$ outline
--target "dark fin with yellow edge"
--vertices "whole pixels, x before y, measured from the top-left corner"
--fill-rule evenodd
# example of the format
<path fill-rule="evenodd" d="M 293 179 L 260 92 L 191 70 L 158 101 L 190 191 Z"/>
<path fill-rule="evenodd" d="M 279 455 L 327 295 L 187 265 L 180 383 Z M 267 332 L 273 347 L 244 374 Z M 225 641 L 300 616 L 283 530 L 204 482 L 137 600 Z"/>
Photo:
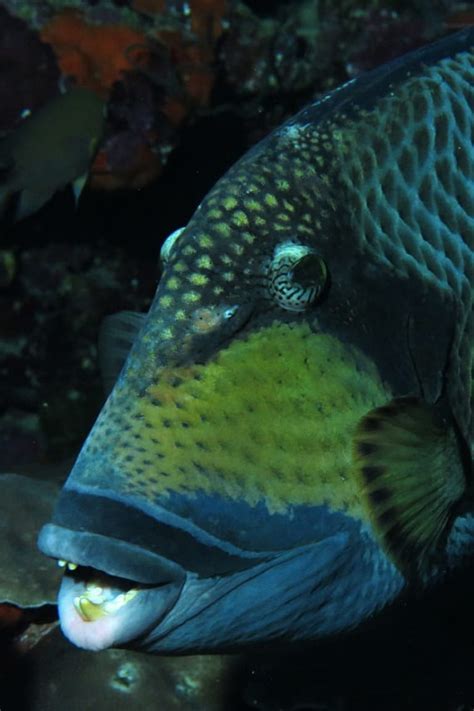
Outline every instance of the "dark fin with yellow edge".
<path fill-rule="evenodd" d="M 425 572 L 447 536 L 458 505 L 466 490 L 466 476 L 460 441 L 454 422 L 448 417 L 443 417 L 436 409 L 413 398 L 400 398 L 370 412 L 358 423 L 354 444 L 354 458 L 362 480 L 374 528 L 381 537 L 387 550 L 401 570 L 409 576 Z"/>
<path fill-rule="evenodd" d="M 109 394 L 114 386 L 131 349 L 132 345 L 146 318 L 146 314 L 129 311 L 123 311 L 105 318 L 100 327 L 98 343 L 99 363 L 105 394 Z"/>

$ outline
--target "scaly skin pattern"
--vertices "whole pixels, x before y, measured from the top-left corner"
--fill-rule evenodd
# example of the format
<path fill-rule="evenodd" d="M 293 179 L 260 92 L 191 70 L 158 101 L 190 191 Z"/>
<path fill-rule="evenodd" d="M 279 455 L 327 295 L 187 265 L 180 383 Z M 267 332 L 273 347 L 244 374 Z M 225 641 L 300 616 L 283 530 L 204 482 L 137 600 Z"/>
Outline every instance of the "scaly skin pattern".
<path fill-rule="evenodd" d="M 372 504 L 354 460 L 354 435 L 363 416 L 397 398 L 413 398 L 428 408 L 442 406 L 456 424 L 464 459 L 472 444 L 472 292 L 474 216 L 474 32 L 468 30 L 348 84 L 305 109 L 244 156 L 214 187 L 171 247 L 153 305 L 122 372 L 79 457 L 61 495 L 52 525 L 43 532 L 40 545 L 46 553 L 131 578 L 130 558 L 115 543 L 137 546 L 156 555 L 157 572 L 143 572 L 144 582 L 167 583 L 157 570 L 172 561 L 185 580 L 177 600 L 130 642 L 136 646 L 160 652 L 231 649 L 272 639 L 287 640 L 314 638 L 350 628 L 394 599 L 407 584 L 407 572 L 390 554 L 373 525 Z M 453 514 L 435 557 L 414 582 L 425 584 L 473 553 L 473 516 Z M 310 256 L 288 276 L 314 288 L 315 299 L 304 306 L 292 302 L 293 288 L 274 298 L 282 275 L 281 255 L 292 255 L 295 246 Z M 67 626 L 64 630 L 75 643 L 91 646 Z M 83 544 L 89 534 L 98 536 L 94 545 Z M 120 632 L 106 644 L 121 643 Z M 60 548 L 67 530 L 67 552 Z"/>

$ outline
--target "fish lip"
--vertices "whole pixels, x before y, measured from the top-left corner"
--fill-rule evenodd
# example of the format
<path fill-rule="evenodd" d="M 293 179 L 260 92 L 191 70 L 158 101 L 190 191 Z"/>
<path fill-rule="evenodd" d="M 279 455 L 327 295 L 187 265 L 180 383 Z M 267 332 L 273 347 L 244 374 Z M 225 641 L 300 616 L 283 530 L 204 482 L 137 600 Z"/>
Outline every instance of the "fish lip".
<path fill-rule="evenodd" d="M 123 540 L 85 531 L 77 531 L 53 524 L 47 524 L 41 529 L 38 540 L 38 546 L 41 552 L 50 557 L 70 561 L 84 567 L 93 568 L 103 572 L 109 575 L 127 579 L 140 584 L 156 586 L 171 583 L 182 583 L 186 576 L 186 571 L 182 566 L 138 545 L 127 542 Z"/>
<path fill-rule="evenodd" d="M 147 636 L 154 628 L 158 626 L 173 608 L 180 597 L 184 581 L 173 581 L 153 586 L 137 586 L 131 581 L 108 579 L 99 572 L 98 584 L 107 586 L 110 582 L 113 592 L 132 590 L 136 593 L 132 598 L 117 610 L 106 612 L 97 618 L 84 618 L 76 605 L 76 599 L 83 596 L 88 597 L 86 586 L 88 575 L 93 582 L 96 578 L 94 570 L 80 568 L 72 574 L 66 573 L 62 581 L 58 596 L 58 609 L 61 628 L 64 634 L 72 643 L 81 648 L 94 651 L 99 651 L 112 647 L 124 647 L 133 649 L 141 645 L 141 639 Z M 133 587 L 128 588 L 129 582 Z"/>

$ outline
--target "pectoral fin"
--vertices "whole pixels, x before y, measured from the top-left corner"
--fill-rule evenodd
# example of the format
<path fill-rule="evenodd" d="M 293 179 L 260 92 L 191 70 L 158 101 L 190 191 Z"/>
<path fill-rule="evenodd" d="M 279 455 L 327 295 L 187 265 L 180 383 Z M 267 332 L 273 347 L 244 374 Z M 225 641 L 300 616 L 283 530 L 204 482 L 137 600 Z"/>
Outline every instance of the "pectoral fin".
<path fill-rule="evenodd" d="M 99 334 L 99 361 L 104 387 L 106 394 L 110 393 L 126 360 L 134 341 L 146 318 L 146 314 L 124 311 L 104 318 Z"/>
<path fill-rule="evenodd" d="M 456 505 L 465 493 L 466 479 L 459 437 L 453 422 L 439 414 L 436 409 L 411 398 L 402 398 L 371 411 L 359 423 L 355 438 L 354 455 L 373 525 L 389 552 L 404 572 L 420 572 L 424 570 L 449 531 Z"/>

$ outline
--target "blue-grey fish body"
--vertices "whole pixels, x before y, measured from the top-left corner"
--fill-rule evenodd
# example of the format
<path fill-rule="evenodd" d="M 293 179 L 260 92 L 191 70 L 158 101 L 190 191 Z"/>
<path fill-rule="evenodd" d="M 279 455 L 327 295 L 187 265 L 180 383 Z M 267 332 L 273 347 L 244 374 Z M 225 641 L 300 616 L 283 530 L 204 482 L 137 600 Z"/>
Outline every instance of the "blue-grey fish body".
<path fill-rule="evenodd" d="M 60 592 L 59 607 L 63 632 L 77 645 L 93 649 L 126 644 L 160 653 L 224 650 L 270 641 L 313 639 L 353 627 L 395 599 L 408 585 L 425 586 L 474 553 L 474 518 L 472 514 L 472 294 L 474 215 L 474 31 L 470 29 L 365 75 L 306 108 L 244 156 L 214 187 L 184 229 L 177 232 L 163 245 L 164 271 L 153 303 L 125 365 L 62 491 L 53 520 L 40 534 L 40 547 L 46 554 L 71 562 Z"/>

